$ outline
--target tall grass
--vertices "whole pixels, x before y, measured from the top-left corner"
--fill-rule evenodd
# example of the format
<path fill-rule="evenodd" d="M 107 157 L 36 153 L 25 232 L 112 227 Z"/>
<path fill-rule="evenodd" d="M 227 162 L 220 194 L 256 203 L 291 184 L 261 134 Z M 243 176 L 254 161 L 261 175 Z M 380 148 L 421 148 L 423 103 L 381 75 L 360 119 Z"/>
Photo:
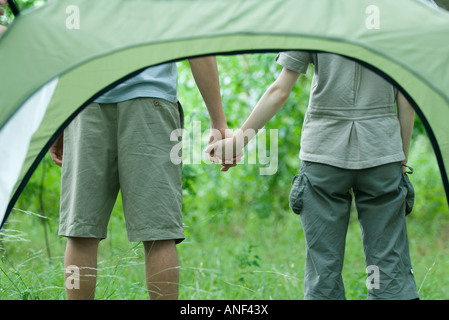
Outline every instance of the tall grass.
<path fill-rule="evenodd" d="M 180 265 L 180 299 L 302 299 L 304 267 L 304 239 L 299 218 L 286 210 L 284 214 L 261 215 L 255 210 L 235 210 L 231 207 L 226 210 L 226 216 L 219 211 L 211 212 L 183 212 L 187 239 L 178 246 Z M 48 228 L 48 241 L 52 255 L 48 255 L 41 216 L 28 214 L 21 210 L 15 210 L 2 231 L 0 275 L 0 299 L 65 299 L 63 260 L 65 239 L 57 236 L 57 218 L 47 218 Z M 449 299 L 449 260 L 448 256 L 449 218 L 442 188 L 435 162 L 428 154 L 432 150 L 424 136 L 414 142 L 410 161 L 415 167 L 415 173 L 412 178 L 417 192 L 416 210 L 407 218 L 412 260 L 417 285 L 422 299 Z M 139 243 L 128 243 L 126 236 L 120 199 L 112 215 L 107 239 L 100 243 L 96 299 L 148 299 L 144 281 L 143 246 Z M 347 299 L 365 299 L 367 292 L 365 285 L 365 267 L 358 223 L 355 212 L 351 217 L 347 240 L 344 273 Z M 224 183 L 233 173 L 229 172 L 217 177 L 217 184 Z"/>

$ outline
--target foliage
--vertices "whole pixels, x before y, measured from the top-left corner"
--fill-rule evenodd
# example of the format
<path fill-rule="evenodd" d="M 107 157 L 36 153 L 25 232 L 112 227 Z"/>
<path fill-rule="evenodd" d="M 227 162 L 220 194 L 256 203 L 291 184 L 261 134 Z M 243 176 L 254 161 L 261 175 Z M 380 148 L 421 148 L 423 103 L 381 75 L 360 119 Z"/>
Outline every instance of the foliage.
<path fill-rule="evenodd" d="M 15 0 L 16 5 L 17 5 L 20 12 L 42 5 L 48 1 L 46 0 Z M 4 16 L 0 17 L 0 24 L 9 25 L 14 18 L 14 16 L 9 7 L 8 8 L 7 6 L 6 11 Z"/>
<path fill-rule="evenodd" d="M 449 0 L 435 0 L 435 1 L 439 6 L 448 10 L 449 10 Z"/>
<path fill-rule="evenodd" d="M 185 211 L 215 212 L 226 215 L 231 207 L 236 211 L 249 210 L 256 210 L 260 216 L 266 216 L 270 214 L 282 215 L 288 207 L 284 193 L 290 184 L 291 178 L 299 168 L 299 160 L 297 156 L 299 150 L 300 134 L 309 88 L 307 84 L 310 79 L 302 76 L 292 93 L 292 97 L 279 113 L 270 122 L 266 127 L 268 137 L 271 130 L 277 130 L 279 138 L 278 147 L 278 155 L 279 161 L 276 173 L 272 175 L 260 175 L 260 169 L 267 166 L 260 163 L 259 149 L 263 146 L 254 143 L 248 147 L 249 151 L 242 162 L 246 166 L 239 166 L 226 173 L 219 172 L 217 166 L 207 161 L 203 161 L 204 165 L 190 164 L 184 166 L 184 183 L 187 187 L 184 194 L 192 196 L 186 198 L 184 202 Z M 218 57 L 219 70 L 221 77 L 223 104 L 230 129 L 236 129 L 242 125 L 243 121 L 250 113 L 258 99 L 280 71 L 274 62 L 275 54 L 264 54 L 260 55 L 242 55 L 235 57 Z M 207 132 L 209 120 L 206 109 L 196 89 L 192 90 L 190 71 L 184 61 L 180 69 L 180 99 L 184 106 L 186 115 L 186 131 L 189 132 L 189 125 L 198 120 L 204 131 L 202 145 L 195 153 L 200 152 L 205 148 L 208 140 Z M 233 185 L 231 198 L 228 188 L 221 188 L 214 193 L 203 186 L 210 184 L 212 179 L 221 185 Z M 192 139 L 187 139 L 184 147 L 188 149 Z M 247 192 L 255 187 L 260 192 Z M 272 144 L 268 143 L 266 147 L 269 151 Z M 195 199 L 204 199 L 200 203 Z M 188 155 L 192 161 L 193 155 Z M 196 97 L 191 99 L 190 94 Z"/>

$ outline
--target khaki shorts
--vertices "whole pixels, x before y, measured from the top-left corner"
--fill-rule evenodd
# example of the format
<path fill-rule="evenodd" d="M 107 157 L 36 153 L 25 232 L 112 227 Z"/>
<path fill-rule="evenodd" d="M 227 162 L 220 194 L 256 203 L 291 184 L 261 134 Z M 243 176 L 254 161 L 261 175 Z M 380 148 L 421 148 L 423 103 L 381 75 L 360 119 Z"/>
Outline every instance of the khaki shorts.
<path fill-rule="evenodd" d="M 146 241 L 174 239 L 178 243 L 185 238 L 182 223 L 182 181 L 181 164 L 171 161 L 170 154 L 172 148 L 178 145 L 180 141 L 171 141 L 170 136 L 172 131 L 183 127 L 183 114 L 181 106 L 161 99 L 139 98 L 115 104 L 91 104 L 77 116 L 64 132 L 64 147 L 61 189 L 60 222 L 59 234 L 63 236 L 80 237 L 106 238 L 109 219 L 120 189 L 121 190 L 127 233 L 129 241 Z"/>

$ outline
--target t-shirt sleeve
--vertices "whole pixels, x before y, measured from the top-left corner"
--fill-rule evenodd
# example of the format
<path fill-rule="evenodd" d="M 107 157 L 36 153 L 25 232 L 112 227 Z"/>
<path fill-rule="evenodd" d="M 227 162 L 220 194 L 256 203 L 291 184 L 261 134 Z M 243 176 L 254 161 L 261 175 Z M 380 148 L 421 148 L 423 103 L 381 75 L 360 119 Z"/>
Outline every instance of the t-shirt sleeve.
<path fill-rule="evenodd" d="M 280 65 L 288 69 L 299 73 L 303 73 L 303 74 L 307 72 L 308 65 L 313 62 L 312 53 L 300 51 L 288 51 L 282 52 L 276 57 L 276 62 Z"/>

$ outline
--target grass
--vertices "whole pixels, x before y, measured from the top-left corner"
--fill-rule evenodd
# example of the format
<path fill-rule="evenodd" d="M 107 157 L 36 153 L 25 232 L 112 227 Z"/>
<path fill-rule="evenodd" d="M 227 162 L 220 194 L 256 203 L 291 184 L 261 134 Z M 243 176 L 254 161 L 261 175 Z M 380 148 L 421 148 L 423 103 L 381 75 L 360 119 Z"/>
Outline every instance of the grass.
<path fill-rule="evenodd" d="M 225 232 L 218 225 L 210 224 L 208 230 L 198 229 L 209 234 L 210 238 L 192 236 L 178 246 L 181 267 L 180 272 L 181 279 L 180 298 L 197 300 L 208 299 L 287 299 L 291 300 L 302 299 L 304 250 L 304 242 L 298 217 L 293 216 L 279 220 L 269 217 L 257 224 L 245 223 L 242 227 Z M 25 241 L 4 243 L 4 246 L 15 245 L 15 254 L 4 254 L 1 266 L 0 299 L 64 299 L 63 260 L 64 239 L 55 238 L 51 241 L 53 258 L 47 257 L 43 242 L 39 243 L 39 235 L 28 234 L 32 241 Z M 110 221 L 115 225 L 114 236 L 102 242 L 100 246 L 97 299 L 147 299 L 144 281 L 143 249 L 141 244 L 129 244 L 125 237 L 118 235 L 124 232 L 120 221 Z M 449 280 L 444 272 L 448 269 L 447 248 L 437 248 L 423 255 L 419 253 L 420 248 L 415 240 L 411 244 L 415 268 L 416 281 L 423 299 L 446 299 L 448 295 Z M 365 299 L 366 295 L 363 252 L 360 239 L 360 231 L 356 219 L 352 218 L 348 235 L 344 274 L 347 299 Z M 21 225 L 31 224 L 31 219 L 27 218 Z M 121 220 L 115 215 L 112 220 Z"/>
<path fill-rule="evenodd" d="M 299 300 L 303 298 L 303 287 L 305 244 L 299 217 L 286 210 L 277 214 L 262 215 L 255 209 L 236 206 L 210 212 L 202 212 L 185 210 L 184 217 L 187 239 L 178 246 L 180 265 L 180 298 L 198 300 L 215 299 L 237 300 L 242 299 L 251 300 L 264 299 Z M 36 299 L 45 300 L 65 300 L 63 259 L 65 239 L 57 236 L 57 219 L 54 214 L 43 223 L 44 218 L 29 213 L 25 209 L 13 211 L 1 235 L 0 300 Z M 426 139 L 417 139 L 414 143 L 413 153 L 409 162 L 415 167 L 415 173 L 412 177 L 417 194 L 417 201 L 414 212 L 407 218 L 410 242 L 410 248 L 416 283 L 422 299 L 449 299 L 449 293 L 449 243 L 449 217 L 439 174 L 434 161 L 427 156 L 431 150 Z M 134 300 L 148 299 L 144 281 L 143 247 L 141 243 L 129 243 L 126 236 L 120 200 L 116 205 L 109 225 L 108 238 L 100 243 L 96 299 Z M 347 299 L 356 300 L 366 298 L 364 255 L 360 237 L 360 231 L 355 211 L 350 220 L 343 276 L 345 283 Z M 45 226 L 48 234 L 48 246 L 45 240 Z"/>

